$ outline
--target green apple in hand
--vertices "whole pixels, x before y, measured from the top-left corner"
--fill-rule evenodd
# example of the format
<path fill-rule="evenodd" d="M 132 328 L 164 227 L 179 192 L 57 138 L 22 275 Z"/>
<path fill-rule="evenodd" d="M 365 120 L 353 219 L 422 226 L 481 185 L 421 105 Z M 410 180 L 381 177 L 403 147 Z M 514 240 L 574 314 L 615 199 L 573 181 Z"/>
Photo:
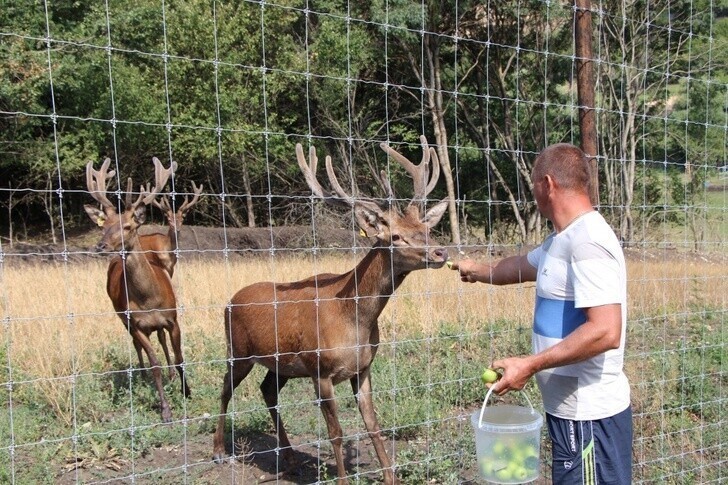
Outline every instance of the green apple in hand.
<path fill-rule="evenodd" d="M 492 369 L 488 368 L 483 371 L 483 372 L 481 376 L 481 379 L 483 383 L 487 384 L 491 384 L 497 381 L 500 377 L 496 371 Z"/>

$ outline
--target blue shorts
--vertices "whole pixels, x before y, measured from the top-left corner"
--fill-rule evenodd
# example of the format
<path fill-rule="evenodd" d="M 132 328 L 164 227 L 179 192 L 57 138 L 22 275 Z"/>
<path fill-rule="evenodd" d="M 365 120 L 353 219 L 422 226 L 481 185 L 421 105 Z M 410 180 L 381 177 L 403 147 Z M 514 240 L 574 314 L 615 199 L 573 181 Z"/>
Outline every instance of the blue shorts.
<path fill-rule="evenodd" d="M 612 417 L 591 421 L 576 421 L 558 418 L 548 414 L 546 416 L 548 431 L 552 441 L 553 460 L 552 465 L 552 479 L 554 484 L 575 484 L 592 485 L 617 484 L 622 485 L 632 483 L 632 412 L 631 407 Z"/>

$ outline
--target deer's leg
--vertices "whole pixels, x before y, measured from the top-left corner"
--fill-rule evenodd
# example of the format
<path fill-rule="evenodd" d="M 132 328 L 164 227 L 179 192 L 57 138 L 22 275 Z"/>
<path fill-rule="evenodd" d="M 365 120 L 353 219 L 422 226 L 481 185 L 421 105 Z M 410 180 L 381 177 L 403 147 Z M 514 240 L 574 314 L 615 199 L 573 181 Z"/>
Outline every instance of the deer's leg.
<path fill-rule="evenodd" d="M 221 407 L 216 430 L 214 435 L 213 444 L 213 458 L 216 463 L 222 463 L 225 457 L 224 431 L 228 405 L 234 391 L 243 379 L 248 375 L 254 364 L 251 359 L 241 359 L 243 360 L 231 361 L 228 364 L 228 369 L 224 378 L 221 394 Z"/>
<path fill-rule="evenodd" d="M 314 385 L 323 415 L 326 422 L 336 461 L 337 468 L 338 482 L 340 484 L 348 483 L 346 476 L 346 471 L 344 465 L 342 447 L 342 429 L 338 420 L 337 413 L 337 408 L 335 400 L 333 381 L 329 378 L 318 378 L 313 378 Z"/>
<path fill-rule="evenodd" d="M 292 463 L 293 455 L 290 442 L 285 431 L 284 426 L 277 408 L 278 404 L 278 395 L 288 380 L 289 377 L 281 376 L 270 370 L 269 370 L 260 386 L 260 388 L 277 432 L 279 442 L 279 446 L 282 450 L 284 458 L 287 462 Z"/>
<path fill-rule="evenodd" d="M 136 351 L 138 357 L 140 374 L 143 376 L 146 376 L 146 369 L 143 358 L 142 351 L 143 349 L 141 344 L 137 340 L 132 332 L 130 332 L 132 337 L 132 341 Z"/>
<path fill-rule="evenodd" d="M 154 380 L 160 399 L 161 413 L 163 422 L 171 422 L 171 414 L 170 407 L 166 399 L 162 384 L 162 378 L 160 364 L 157 359 L 148 336 L 143 332 L 137 328 L 133 328 L 131 332 L 136 346 L 138 344 L 143 347 L 147 355 L 151 367 Z"/>
<path fill-rule="evenodd" d="M 164 353 L 169 370 L 168 371 L 170 380 L 175 377 L 175 368 L 172 364 L 167 343 L 165 331 L 164 329 L 158 329 L 157 332 L 157 336 Z"/>
<path fill-rule="evenodd" d="M 374 446 L 375 450 L 384 472 L 384 480 L 385 484 L 398 484 L 399 481 L 394 474 L 392 463 L 386 453 L 384 445 L 381 437 L 381 431 L 374 408 L 371 394 L 372 392 L 370 372 L 370 368 L 366 368 L 358 375 L 351 379 L 352 388 L 354 392 L 365 426 Z"/>
<path fill-rule="evenodd" d="M 181 346 L 181 331 L 175 319 L 169 331 L 173 351 L 175 358 L 175 365 L 181 380 L 181 387 L 182 393 L 185 398 L 189 398 L 191 395 L 191 391 L 187 383 L 183 367 L 183 358 Z M 169 355 L 166 344 L 166 339 L 163 347 L 169 364 Z M 172 369 L 170 369 L 170 376 L 174 375 Z"/>

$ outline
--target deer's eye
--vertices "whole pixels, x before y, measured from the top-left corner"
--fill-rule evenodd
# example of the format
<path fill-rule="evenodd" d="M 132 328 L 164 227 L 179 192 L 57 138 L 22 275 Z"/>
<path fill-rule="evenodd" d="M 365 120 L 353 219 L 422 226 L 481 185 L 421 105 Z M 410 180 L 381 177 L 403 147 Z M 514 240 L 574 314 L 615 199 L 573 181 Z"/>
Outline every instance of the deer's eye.
<path fill-rule="evenodd" d="M 391 241 L 393 242 L 397 242 L 401 240 L 401 236 L 397 234 L 392 234 L 391 237 Z"/>

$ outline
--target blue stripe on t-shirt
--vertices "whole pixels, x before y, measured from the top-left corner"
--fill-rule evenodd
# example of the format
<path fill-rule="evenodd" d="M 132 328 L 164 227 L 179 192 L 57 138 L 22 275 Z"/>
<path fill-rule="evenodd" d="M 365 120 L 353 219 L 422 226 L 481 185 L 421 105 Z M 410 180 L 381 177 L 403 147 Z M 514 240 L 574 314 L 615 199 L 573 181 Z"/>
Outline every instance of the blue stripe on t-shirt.
<path fill-rule="evenodd" d="M 583 310 L 574 306 L 574 301 L 550 299 L 538 296 L 536 298 L 534 317 L 534 332 L 538 335 L 551 338 L 565 338 L 580 325 L 586 321 L 586 316 Z"/>

